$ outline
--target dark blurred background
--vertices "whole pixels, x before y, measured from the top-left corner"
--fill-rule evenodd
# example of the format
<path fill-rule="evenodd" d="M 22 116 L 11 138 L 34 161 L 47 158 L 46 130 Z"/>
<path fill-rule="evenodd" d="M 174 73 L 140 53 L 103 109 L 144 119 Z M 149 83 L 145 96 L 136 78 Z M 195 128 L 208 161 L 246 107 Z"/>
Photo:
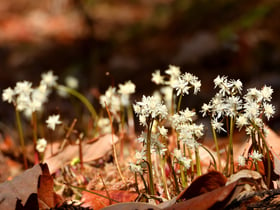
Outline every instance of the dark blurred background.
<path fill-rule="evenodd" d="M 6 0 L 1 0 L 0 7 L 0 90 L 14 85 L 18 80 L 27 80 L 39 83 L 41 73 L 51 69 L 59 76 L 62 83 L 65 76 L 70 75 L 77 77 L 80 81 L 80 91 L 86 94 L 99 90 L 103 94 L 109 85 L 115 85 L 130 80 L 137 84 L 137 97 L 144 93 L 149 94 L 155 87 L 151 82 L 151 73 L 156 69 L 166 70 L 169 64 L 180 66 L 182 71 L 194 73 L 202 80 L 202 90 L 198 98 L 188 97 L 189 106 L 198 108 L 213 96 L 213 79 L 218 75 L 227 75 L 231 78 L 241 79 L 246 88 L 251 87 L 261 88 L 263 84 L 271 85 L 275 90 L 273 102 L 278 110 L 280 103 L 280 20 L 280 0 L 262 0 L 211 0 L 99 0 L 47 0 L 41 1 L 19 0 L 14 1 Z M 0 102 L 0 120 L 4 121 L 9 115 L 10 105 Z M 279 111 L 277 112 L 271 126 L 279 126 Z"/>

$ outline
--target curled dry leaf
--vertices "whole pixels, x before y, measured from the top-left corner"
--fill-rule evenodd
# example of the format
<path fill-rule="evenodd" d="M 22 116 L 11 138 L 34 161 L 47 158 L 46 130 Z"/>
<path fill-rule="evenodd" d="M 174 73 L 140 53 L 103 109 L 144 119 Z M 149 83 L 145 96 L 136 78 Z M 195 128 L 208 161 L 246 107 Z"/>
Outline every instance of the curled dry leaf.
<path fill-rule="evenodd" d="M 100 139 L 91 144 L 86 144 L 88 143 L 84 142 L 82 144 L 83 162 L 87 162 L 101 158 L 105 155 L 110 151 L 112 150 L 112 136 L 113 135 L 109 134 L 98 138 Z M 48 164 L 49 168 L 51 174 L 58 170 L 62 166 L 71 162 L 73 158 L 78 157 L 79 157 L 79 149 L 78 145 L 67 145 L 64 150 L 51 157 L 48 153 L 45 162 Z M 115 134 L 113 137 L 114 139 L 114 143 L 118 142 L 118 138 Z M 58 149 L 57 147 L 56 150 Z"/>
<path fill-rule="evenodd" d="M 225 185 L 227 180 L 225 176 L 219 172 L 217 171 L 211 171 L 199 177 L 194 180 L 189 187 L 180 193 L 177 198 L 177 202 L 179 200 L 187 200 L 200 195 L 204 193 L 212 191 L 216 189 Z"/>
<path fill-rule="evenodd" d="M 246 180 L 250 179 L 256 181 L 255 183 L 259 183 L 259 189 L 268 189 L 266 185 L 263 180 L 262 175 L 256 171 L 250 170 L 248 170 L 244 169 L 239 171 L 235 174 L 234 174 L 229 177 L 227 182 L 226 185 L 228 185 L 238 180 Z"/>
<path fill-rule="evenodd" d="M 174 209 L 179 210 L 198 209 L 202 210 L 211 209 L 223 209 L 227 205 L 228 201 L 231 197 L 231 196 L 237 185 L 237 182 L 235 182 L 231 184 L 226 186 L 220 187 L 211 191 L 192 198 L 175 204 L 174 205 L 164 209 L 165 210 L 172 210 Z"/>
<path fill-rule="evenodd" d="M 6 181 L 0 185 L 0 209 L 10 210 L 9 209 L 13 210 L 17 207 L 19 210 L 22 206 L 22 209 L 38 209 L 37 206 L 50 208 L 55 206 L 60 201 L 61 201 L 60 197 L 53 192 L 53 185 L 52 178 L 49 173 L 48 168 L 46 164 L 39 164 L 41 165 L 36 165 L 32 168 L 27 170 L 22 174 L 16 177 L 11 181 Z"/>

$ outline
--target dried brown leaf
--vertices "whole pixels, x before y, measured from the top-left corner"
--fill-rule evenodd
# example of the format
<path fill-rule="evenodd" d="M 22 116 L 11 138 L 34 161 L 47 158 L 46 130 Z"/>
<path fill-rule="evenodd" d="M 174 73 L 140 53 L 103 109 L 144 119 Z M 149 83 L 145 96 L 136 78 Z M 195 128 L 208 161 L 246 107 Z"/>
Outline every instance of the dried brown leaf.
<path fill-rule="evenodd" d="M 82 145 L 83 161 L 87 162 L 101 158 L 105 155 L 110 151 L 112 150 L 112 136 L 113 135 L 110 134 L 103 136 L 97 141 L 91 144 L 88 144 L 84 141 Z M 49 154 L 47 154 L 47 159 L 44 161 L 48 164 L 49 168 L 51 174 L 58 170 L 58 169 L 64 165 L 70 163 L 73 158 L 78 157 L 79 157 L 79 150 L 78 145 L 67 145 L 65 149 L 54 156 L 48 158 Z M 114 135 L 114 140 L 115 144 L 118 141 L 118 137 Z"/>

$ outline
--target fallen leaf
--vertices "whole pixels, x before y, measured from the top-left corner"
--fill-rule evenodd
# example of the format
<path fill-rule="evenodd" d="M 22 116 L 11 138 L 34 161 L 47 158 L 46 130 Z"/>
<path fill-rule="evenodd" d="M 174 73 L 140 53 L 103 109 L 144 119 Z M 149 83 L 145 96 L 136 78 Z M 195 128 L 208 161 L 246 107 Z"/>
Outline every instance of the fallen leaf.
<path fill-rule="evenodd" d="M 41 166 L 42 170 L 42 175 L 40 175 L 38 183 L 38 200 L 40 209 L 44 209 L 53 207 L 57 205 L 58 204 L 63 202 L 62 198 L 55 193 L 53 192 L 54 184 L 53 179 L 49 172 L 48 166 L 46 164 L 42 164 Z"/>
<path fill-rule="evenodd" d="M 105 198 L 95 194 L 88 192 L 84 191 L 83 194 L 82 199 L 84 208 L 85 207 L 91 207 L 96 210 L 99 209 L 103 208 L 112 204 L 113 204 L 117 203 L 113 201 L 110 202 L 108 198 Z M 131 202 L 135 200 L 137 198 L 138 194 L 138 193 L 126 191 L 119 191 L 115 190 L 113 191 L 108 191 L 110 198 L 119 202 Z M 107 195 L 106 191 L 91 191 L 100 194 L 107 197 Z"/>
<path fill-rule="evenodd" d="M 225 185 L 227 180 L 225 176 L 219 172 L 217 171 L 211 171 L 207 173 L 201 176 L 200 176 L 193 181 L 190 186 L 180 193 L 177 198 L 177 202 L 179 200 L 185 200 L 190 199 L 194 197 L 198 196 L 204 193 L 212 191 L 216 189 Z"/>
<path fill-rule="evenodd" d="M 180 210 L 197 209 L 201 210 L 212 209 L 222 209 L 226 206 L 228 201 L 231 197 L 231 195 L 235 189 L 236 186 L 238 182 L 234 182 L 229 185 L 221 187 L 218 188 L 211 191 L 192 198 L 175 204 L 174 205 L 164 209 L 165 210 L 175 210 L 173 209 Z"/>
<path fill-rule="evenodd" d="M 84 142 L 82 144 L 83 162 L 87 162 L 101 158 L 105 155 L 110 151 L 112 150 L 112 136 L 113 135 L 110 134 L 103 136 L 98 140 L 91 144 L 86 144 L 88 143 Z M 58 170 L 62 166 L 71 162 L 73 158 L 78 157 L 79 157 L 79 149 L 78 145 L 69 145 L 64 148 L 64 150 L 58 153 L 54 156 L 50 156 L 50 153 L 46 154 L 46 158 L 45 162 L 48 164 L 49 170 L 51 174 Z M 115 144 L 118 140 L 118 137 L 114 135 L 114 140 Z M 59 148 L 54 148 L 54 154 L 58 149 Z"/>
<path fill-rule="evenodd" d="M 53 207 L 57 204 L 60 199 L 58 195 L 53 192 L 53 183 L 49 180 L 52 179 L 48 171 L 48 168 L 46 164 L 39 164 L 30 169 L 26 170 L 25 172 L 20 175 L 16 177 L 11 181 L 6 181 L 0 185 L 0 209 L 10 210 L 19 209 L 38 209 L 37 206 L 40 202 L 37 201 L 42 201 L 49 207 L 47 208 Z"/>

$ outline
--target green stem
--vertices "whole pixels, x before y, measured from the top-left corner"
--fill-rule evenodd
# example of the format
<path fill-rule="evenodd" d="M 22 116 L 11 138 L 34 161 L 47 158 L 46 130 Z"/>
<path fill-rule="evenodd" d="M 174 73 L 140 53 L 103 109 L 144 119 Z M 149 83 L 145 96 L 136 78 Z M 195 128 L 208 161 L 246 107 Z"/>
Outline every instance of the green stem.
<path fill-rule="evenodd" d="M 230 119 L 230 128 L 229 143 L 229 149 L 228 153 L 229 151 L 230 161 L 230 174 L 231 176 L 234 172 L 234 163 L 233 148 L 233 138 L 234 124 L 234 120 L 232 116 Z"/>
<path fill-rule="evenodd" d="M 261 138 L 266 150 L 267 160 L 267 178 L 266 183 L 268 187 L 270 186 L 271 176 L 271 167 L 270 152 L 268 146 L 264 137 L 260 132 L 258 129 L 258 133 Z"/>
<path fill-rule="evenodd" d="M 194 177 L 194 164 L 192 156 L 192 153 L 189 147 L 186 145 L 188 152 L 188 156 L 191 161 L 191 181 Z"/>
<path fill-rule="evenodd" d="M 217 138 L 216 132 L 212 125 L 211 124 L 212 134 L 214 139 L 216 150 L 217 157 L 218 161 L 218 168 L 220 172 L 221 170 L 221 163 L 220 152 L 218 143 Z M 216 164 L 215 162 L 215 169 L 217 169 Z M 206 148 L 204 147 L 203 147 L 204 149 Z"/>
<path fill-rule="evenodd" d="M 182 187 L 185 188 L 186 186 L 186 182 L 185 178 L 184 169 L 183 165 L 180 163 L 180 169 L 181 179 Z"/>
<path fill-rule="evenodd" d="M 34 155 L 34 163 L 37 164 L 39 163 L 39 154 L 37 150 L 36 149 L 37 142 L 38 138 L 37 133 L 37 113 L 35 110 L 32 114 L 32 119 L 33 135 L 33 139 Z"/>
<path fill-rule="evenodd" d="M 202 175 L 201 169 L 200 158 L 199 151 L 198 147 L 195 147 L 195 151 L 196 163 L 197 171 L 197 175 L 200 176 Z"/>
<path fill-rule="evenodd" d="M 166 193 L 167 199 L 169 200 L 171 199 L 167 184 L 165 170 L 165 159 L 163 158 L 162 157 L 160 161 L 161 163 L 161 170 L 163 185 L 164 189 Z"/>
<path fill-rule="evenodd" d="M 181 111 L 180 110 L 182 98 L 183 95 L 181 93 L 180 95 L 177 107 L 177 112 Z"/>
<path fill-rule="evenodd" d="M 22 149 L 23 156 L 24 166 L 26 170 L 28 167 L 26 155 L 26 151 L 24 139 L 22 127 L 20 116 L 20 115 L 19 111 L 15 108 L 16 116 L 16 120 L 19 134 L 21 147 Z"/>
<path fill-rule="evenodd" d="M 77 91 L 73 89 L 62 85 L 59 85 L 55 87 L 58 89 L 64 91 L 74 96 L 80 100 L 87 108 L 91 114 L 92 118 L 97 121 L 98 117 L 96 112 L 94 108 L 87 98 L 83 95 Z"/>
<path fill-rule="evenodd" d="M 152 166 L 151 149 L 151 134 L 153 122 L 152 120 L 150 124 L 148 124 L 147 138 L 146 153 L 148 165 L 148 170 L 149 180 L 148 185 L 149 183 L 149 192 L 152 196 L 153 195 L 155 194 L 154 189 L 153 174 L 152 170 Z"/>
<path fill-rule="evenodd" d="M 203 145 L 200 146 L 205 150 L 207 151 L 205 152 L 209 152 L 208 153 L 211 157 L 213 161 L 215 170 L 217 170 L 217 166 L 216 161 L 212 153 Z"/>

